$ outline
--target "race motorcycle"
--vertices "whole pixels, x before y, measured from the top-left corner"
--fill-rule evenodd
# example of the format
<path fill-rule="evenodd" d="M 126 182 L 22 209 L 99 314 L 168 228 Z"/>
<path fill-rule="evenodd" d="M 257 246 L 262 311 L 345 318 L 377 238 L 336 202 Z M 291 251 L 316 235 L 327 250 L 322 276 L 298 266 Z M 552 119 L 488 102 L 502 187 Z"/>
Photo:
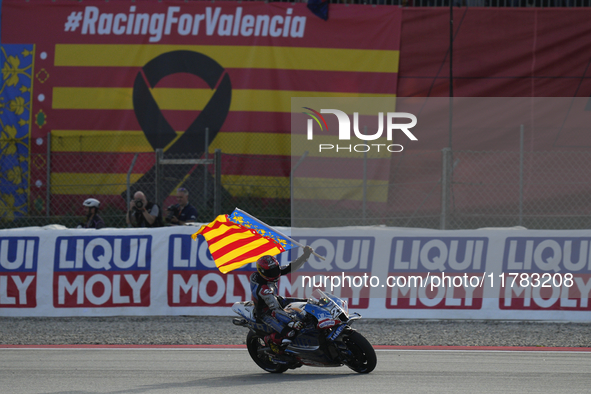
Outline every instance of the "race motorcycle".
<path fill-rule="evenodd" d="M 257 320 L 254 315 L 255 307 L 253 301 L 241 302 L 236 302 L 231 309 L 242 318 L 234 318 L 233 323 L 250 329 L 246 341 L 248 352 L 255 363 L 264 370 L 273 373 L 280 373 L 306 365 L 320 367 L 335 367 L 345 365 L 359 373 L 370 373 L 376 366 L 377 360 L 375 351 L 369 341 L 358 332 L 350 327 L 351 322 L 360 318 L 361 314 L 348 312 L 347 302 L 331 294 L 315 289 L 310 298 L 304 301 L 291 302 L 284 309 L 298 320 L 303 322 L 304 326 L 290 344 L 279 346 L 272 344 L 273 349 L 262 339 L 267 335 L 273 332 L 272 328 Z"/>

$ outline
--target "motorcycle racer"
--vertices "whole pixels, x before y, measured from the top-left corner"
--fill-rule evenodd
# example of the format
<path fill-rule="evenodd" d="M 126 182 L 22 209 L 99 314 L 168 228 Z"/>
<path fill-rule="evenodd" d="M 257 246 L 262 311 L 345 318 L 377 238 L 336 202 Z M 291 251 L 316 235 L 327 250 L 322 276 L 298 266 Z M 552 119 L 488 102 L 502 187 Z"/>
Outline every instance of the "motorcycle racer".
<path fill-rule="evenodd" d="M 275 257 L 267 255 L 260 258 L 256 263 L 257 271 L 251 275 L 250 280 L 251 291 L 255 305 L 255 312 L 257 319 L 262 321 L 276 331 L 269 335 L 265 336 L 264 341 L 271 346 L 274 351 L 272 344 L 277 346 L 289 344 L 296 334 L 303 326 L 302 322 L 294 320 L 292 316 L 283 309 L 286 305 L 298 299 L 285 299 L 278 295 L 277 284 L 280 276 L 288 274 L 299 269 L 308 259 L 314 250 L 310 246 L 305 246 L 303 251 L 303 255 L 291 263 L 287 266 L 281 267 Z"/>

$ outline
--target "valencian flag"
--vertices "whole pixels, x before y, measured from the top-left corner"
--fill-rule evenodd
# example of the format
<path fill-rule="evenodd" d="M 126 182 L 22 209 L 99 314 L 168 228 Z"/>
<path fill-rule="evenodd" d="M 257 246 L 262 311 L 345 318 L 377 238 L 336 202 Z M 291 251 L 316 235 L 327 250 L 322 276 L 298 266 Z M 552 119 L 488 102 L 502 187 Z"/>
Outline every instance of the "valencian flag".
<path fill-rule="evenodd" d="M 34 45 L 15 45 L 0 45 L 0 62 L 2 69 L 2 82 L 0 89 L 0 219 L 8 221 L 24 216 L 28 213 L 29 193 L 30 188 L 29 179 L 30 156 L 31 100 L 33 85 L 32 72 L 34 52 Z"/>
<path fill-rule="evenodd" d="M 254 262 L 264 255 L 276 255 L 281 253 L 296 246 L 292 241 L 285 238 L 276 233 L 273 237 L 267 237 L 262 235 L 254 229 L 246 227 L 231 220 L 228 215 L 220 215 L 212 222 L 207 225 L 202 226 L 192 237 L 195 241 L 198 235 L 202 235 L 208 243 L 208 247 L 216 265 L 222 273 L 226 273 L 250 263 Z"/>
<path fill-rule="evenodd" d="M 281 245 L 286 250 L 299 246 L 295 241 L 281 233 L 273 229 L 269 226 L 245 212 L 237 208 L 233 212 L 228 218 L 235 223 L 247 228 L 255 231 L 264 237 L 272 239 Z"/>

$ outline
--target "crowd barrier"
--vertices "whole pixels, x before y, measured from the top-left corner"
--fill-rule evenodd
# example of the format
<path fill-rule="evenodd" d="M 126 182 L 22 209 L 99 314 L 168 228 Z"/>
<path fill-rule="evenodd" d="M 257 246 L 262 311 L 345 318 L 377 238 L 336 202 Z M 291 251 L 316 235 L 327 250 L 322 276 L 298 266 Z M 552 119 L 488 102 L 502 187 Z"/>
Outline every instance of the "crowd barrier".
<path fill-rule="evenodd" d="M 497 319 L 506 320 L 591 321 L 589 300 L 591 287 L 591 234 L 585 230 L 560 231 L 532 230 L 517 228 L 443 231 L 437 230 L 376 227 L 346 227 L 319 229 L 297 229 L 291 234 L 295 239 L 311 246 L 320 254 L 326 256 L 325 261 L 312 257 L 298 272 L 279 281 L 279 292 L 284 296 L 307 297 L 315 286 L 347 298 L 350 309 L 370 318 L 425 319 Z M 251 298 L 249 278 L 254 269 L 252 264 L 224 275 L 216 269 L 203 238 L 193 241 L 191 236 L 199 227 L 185 226 L 151 229 L 114 229 L 88 230 L 49 226 L 6 230 L 0 230 L 0 316 L 99 316 L 134 315 L 232 315 L 231 306 L 234 302 Z M 287 264 L 300 250 L 291 257 L 288 251 L 279 256 L 280 263 Z"/>

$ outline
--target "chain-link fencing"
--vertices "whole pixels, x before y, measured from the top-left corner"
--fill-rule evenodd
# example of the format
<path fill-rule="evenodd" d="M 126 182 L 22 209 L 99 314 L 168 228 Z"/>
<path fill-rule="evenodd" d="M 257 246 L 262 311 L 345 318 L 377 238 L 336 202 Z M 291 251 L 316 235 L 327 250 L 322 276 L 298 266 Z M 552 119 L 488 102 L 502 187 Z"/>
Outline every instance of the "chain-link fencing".
<path fill-rule="evenodd" d="M 591 172 L 591 152 L 493 152 L 455 151 L 445 150 L 393 156 L 391 160 L 390 181 L 386 184 L 371 186 L 371 179 L 349 180 L 327 180 L 320 190 L 311 185 L 299 187 L 308 189 L 308 195 L 325 196 L 327 188 L 344 197 L 339 200 L 321 199 L 304 199 L 294 201 L 297 222 L 297 226 L 321 227 L 326 226 L 375 225 L 448 229 L 473 229 L 487 227 L 506 227 L 521 226 L 532 229 L 582 229 L 591 227 L 591 181 L 587 175 Z M 362 196 L 370 196 L 372 187 L 381 201 L 364 200 Z"/>
<path fill-rule="evenodd" d="M 591 153 L 582 151 L 566 152 L 484 152 L 459 151 L 447 156 L 448 160 L 443 164 L 449 168 L 454 164 L 448 203 L 447 228 L 469 228 L 522 226 L 532 229 L 583 229 L 591 227 L 591 180 L 588 175 L 591 171 Z"/>
<path fill-rule="evenodd" d="M 134 185 L 134 191 L 139 190 L 144 191 L 149 201 L 153 201 L 155 187 L 153 179 L 141 178 L 143 174 L 153 167 L 156 161 L 155 153 L 122 153 L 115 155 L 111 153 L 63 152 L 52 152 L 47 155 L 32 155 L 32 162 L 45 163 L 46 168 L 33 180 L 30 190 L 29 214 L 12 222 L 17 227 L 59 224 L 72 228 L 85 223 L 85 209 L 82 203 L 88 198 L 97 198 L 101 204 L 99 213 L 108 227 L 126 227 L 125 216 L 128 205 L 127 184 Z"/>
<path fill-rule="evenodd" d="M 489 7 L 493 8 L 508 7 L 591 7 L 591 0 L 451 0 L 453 7 Z M 354 4 L 377 5 L 389 5 L 405 7 L 449 7 L 450 0 L 327 0 L 332 4 Z M 297 2 L 292 0 L 274 0 L 277 2 L 287 2 L 292 3 Z M 259 0 L 248 0 L 251 1 L 261 1 Z M 236 1 L 234 0 L 225 0 L 228 1 Z"/>
<path fill-rule="evenodd" d="M 356 175 L 344 179 L 327 176 L 311 156 L 293 157 L 271 137 L 254 133 L 252 143 L 258 150 L 254 153 L 228 138 L 223 146 L 213 143 L 207 155 L 195 156 L 148 152 L 74 152 L 66 140 L 52 142 L 53 147 L 45 154 L 30 154 L 31 173 L 27 207 L 16 214 L 5 200 L 2 206 L 1 228 L 59 224 L 73 228 L 85 222 L 83 201 L 90 197 L 101 200 L 100 214 L 108 227 L 126 227 L 125 215 L 135 190 L 142 190 L 150 201 L 156 201 L 164 210 L 175 203 L 176 190 L 181 186 L 190 192 L 190 202 L 198 209 L 200 222 L 210 222 L 218 213 L 228 213 L 238 207 L 272 225 L 324 227 L 329 226 L 376 225 L 404 227 L 463 229 L 489 227 L 523 226 L 532 229 L 582 229 L 590 226 L 591 196 L 591 152 L 580 151 L 558 152 L 532 152 L 434 151 L 393 153 L 387 159 L 387 176 L 380 179 L 372 178 L 372 157 L 359 160 Z M 309 164 L 315 177 L 299 178 L 298 171 Z M 219 148 L 219 153 L 216 173 L 216 153 Z"/>
<path fill-rule="evenodd" d="M 339 160 L 334 164 L 320 157 L 305 157 L 300 163 L 300 168 L 305 167 L 318 168 L 318 177 L 300 175 L 298 167 L 293 173 L 294 193 L 292 217 L 292 224 L 296 227 L 313 227 L 367 225 L 378 225 L 408 227 L 438 228 L 439 224 L 441 197 L 440 177 L 441 169 L 441 152 L 430 151 L 415 153 L 395 153 L 387 158 L 364 155 L 363 158 Z M 320 168 L 333 166 L 331 172 Z"/>
<path fill-rule="evenodd" d="M 237 206 L 274 225 L 290 226 L 289 155 L 283 154 L 286 148 L 281 148 L 282 139 L 257 134 L 250 138 L 256 154 L 240 140 L 219 136 L 224 142 L 213 141 L 207 154 L 197 155 L 148 151 L 150 148 L 142 133 L 123 133 L 119 135 L 68 135 L 53 132 L 48 139 L 48 150 L 44 153 L 31 153 L 30 189 L 21 192 L 29 194 L 25 207 L 15 207 L 6 202 L 0 205 L 0 228 L 39 226 L 59 224 L 73 229 L 86 222 L 83 202 L 88 198 L 97 198 L 101 204 L 99 213 L 108 227 L 127 227 L 125 217 L 134 193 L 141 190 L 150 202 L 155 202 L 162 207 L 164 219 L 168 214 L 167 209 L 178 203 L 175 197 L 178 188 L 185 188 L 189 193 L 189 202 L 197 208 L 200 222 L 210 222 L 217 214 L 230 212 Z M 216 151 L 220 153 L 216 164 Z"/>

